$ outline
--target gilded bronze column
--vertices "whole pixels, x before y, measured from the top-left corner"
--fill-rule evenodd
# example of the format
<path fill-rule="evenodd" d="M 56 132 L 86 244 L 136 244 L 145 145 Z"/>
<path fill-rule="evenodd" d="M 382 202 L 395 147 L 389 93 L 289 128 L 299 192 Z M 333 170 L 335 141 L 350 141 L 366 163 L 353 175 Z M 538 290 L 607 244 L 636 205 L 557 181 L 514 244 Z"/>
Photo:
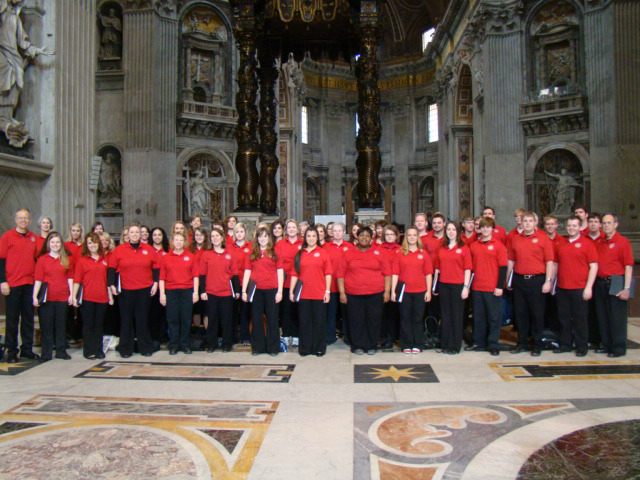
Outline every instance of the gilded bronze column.
<path fill-rule="evenodd" d="M 260 202 L 260 209 L 266 214 L 276 214 L 278 205 L 278 190 L 276 182 L 276 175 L 279 165 L 278 158 L 276 154 L 277 140 L 276 128 L 277 110 L 277 104 L 275 94 L 275 87 L 278 76 L 278 70 L 275 64 L 275 58 L 265 44 L 258 49 L 260 89 L 260 117 L 259 124 L 260 146 L 260 185 L 261 189 Z"/>
<path fill-rule="evenodd" d="M 238 211 L 258 211 L 258 191 L 259 177 L 256 165 L 259 153 L 259 146 L 256 136 L 256 130 L 258 118 L 258 111 L 256 105 L 258 86 L 256 74 L 256 33 L 254 29 L 235 28 L 234 33 L 240 56 L 240 62 L 237 76 L 238 90 L 236 97 L 236 107 L 238 114 L 238 120 L 236 132 L 238 147 L 235 162 L 239 178 L 237 195 Z"/>
<path fill-rule="evenodd" d="M 379 112 L 380 104 L 380 91 L 378 87 L 379 69 L 377 58 L 377 47 L 381 37 L 381 28 L 376 24 L 367 24 L 358 26 L 358 33 L 360 45 L 360 54 L 356 66 L 356 72 L 358 91 L 358 112 L 359 132 L 357 136 L 356 145 L 358 156 L 356 162 L 358 174 L 359 209 L 382 208 L 382 201 L 378 176 L 381 168 L 381 157 L 379 147 L 379 143 L 381 136 L 381 129 Z"/>

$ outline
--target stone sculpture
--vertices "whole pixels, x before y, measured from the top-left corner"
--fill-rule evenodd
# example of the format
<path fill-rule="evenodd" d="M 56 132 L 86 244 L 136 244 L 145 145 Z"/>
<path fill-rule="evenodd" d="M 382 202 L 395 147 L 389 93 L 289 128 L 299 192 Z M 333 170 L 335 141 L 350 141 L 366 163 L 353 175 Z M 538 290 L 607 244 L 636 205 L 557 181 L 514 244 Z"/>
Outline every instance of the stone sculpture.
<path fill-rule="evenodd" d="M 104 157 L 101 167 L 99 178 L 98 189 L 99 194 L 98 207 L 103 208 L 110 209 L 119 207 L 121 203 L 121 180 L 120 163 L 113 153 L 107 153 Z"/>
<path fill-rule="evenodd" d="M 109 11 L 109 16 L 98 14 L 103 29 L 100 41 L 101 41 L 100 53 L 99 58 L 102 60 L 113 59 L 117 59 L 121 58 L 122 35 L 122 26 L 121 21 L 116 15 L 115 9 L 111 8 Z"/>
<path fill-rule="evenodd" d="M 566 216 L 571 214 L 573 205 L 575 200 L 575 188 L 582 188 L 582 185 L 575 180 L 572 176 L 568 174 L 566 169 L 562 168 L 560 174 L 551 173 L 545 170 L 545 174 L 550 177 L 557 179 L 557 182 L 554 194 L 555 200 L 554 208 L 552 213 L 555 215 Z"/>

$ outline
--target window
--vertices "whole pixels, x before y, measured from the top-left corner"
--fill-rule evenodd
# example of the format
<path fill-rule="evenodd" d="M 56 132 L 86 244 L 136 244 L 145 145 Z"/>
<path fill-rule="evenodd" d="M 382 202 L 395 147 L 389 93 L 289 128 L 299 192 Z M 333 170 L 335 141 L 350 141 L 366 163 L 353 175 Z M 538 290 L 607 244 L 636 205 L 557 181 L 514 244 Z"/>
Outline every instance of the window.
<path fill-rule="evenodd" d="M 302 144 L 308 144 L 308 116 L 307 107 L 303 106 L 301 110 L 301 138 Z"/>
<path fill-rule="evenodd" d="M 435 33 L 435 28 L 431 28 L 422 33 L 422 50 L 424 51 L 429 43 L 431 42 Z"/>
<path fill-rule="evenodd" d="M 358 135 L 360 126 L 359 125 L 358 114 L 356 111 L 355 118 L 355 130 L 356 136 Z"/>
<path fill-rule="evenodd" d="M 428 105 L 428 141 L 429 143 L 438 141 L 438 108 L 436 103 Z"/>

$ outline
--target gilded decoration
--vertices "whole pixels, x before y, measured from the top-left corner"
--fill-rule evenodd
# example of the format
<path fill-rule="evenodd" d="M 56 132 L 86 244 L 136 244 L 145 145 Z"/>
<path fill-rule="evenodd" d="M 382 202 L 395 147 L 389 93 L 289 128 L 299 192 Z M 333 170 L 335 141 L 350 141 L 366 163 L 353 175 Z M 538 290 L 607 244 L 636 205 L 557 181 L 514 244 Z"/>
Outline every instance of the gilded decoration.
<path fill-rule="evenodd" d="M 209 8 L 205 7 L 197 7 L 189 11 L 189 12 L 183 19 L 183 32 L 198 32 L 207 34 L 220 38 L 218 37 L 224 36 L 219 40 L 226 41 L 227 39 L 227 35 L 226 28 L 220 16 Z"/>

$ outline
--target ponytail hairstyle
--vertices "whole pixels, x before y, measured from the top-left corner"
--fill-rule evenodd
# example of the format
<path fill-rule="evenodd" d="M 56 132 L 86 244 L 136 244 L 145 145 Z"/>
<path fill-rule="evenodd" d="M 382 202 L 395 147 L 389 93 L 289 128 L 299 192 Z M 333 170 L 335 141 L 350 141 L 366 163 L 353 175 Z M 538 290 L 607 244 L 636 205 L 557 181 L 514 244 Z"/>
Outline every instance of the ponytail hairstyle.
<path fill-rule="evenodd" d="M 311 232 L 315 232 L 317 240 L 317 245 L 319 249 L 321 246 L 319 243 L 319 234 L 316 226 L 309 226 L 305 232 L 305 234 L 301 248 L 296 254 L 294 258 L 294 268 L 297 274 L 300 275 L 300 264 L 302 252 L 308 247 L 307 238 L 307 234 Z"/>
<path fill-rule="evenodd" d="M 267 235 L 268 239 L 268 242 L 266 246 L 265 255 L 272 259 L 273 261 L 277 261 L 277 256 L 274 249 L 273 243 L 273 239 L 269 227 L 263 226 L 257 228 L 255 235 L 255 240 L 252 244 L 252 251 L 250 255 L 250 261 L 255 261 L 260 257 L 261 253 L 260 247 L 258 239 L 263 233 Z"/>

